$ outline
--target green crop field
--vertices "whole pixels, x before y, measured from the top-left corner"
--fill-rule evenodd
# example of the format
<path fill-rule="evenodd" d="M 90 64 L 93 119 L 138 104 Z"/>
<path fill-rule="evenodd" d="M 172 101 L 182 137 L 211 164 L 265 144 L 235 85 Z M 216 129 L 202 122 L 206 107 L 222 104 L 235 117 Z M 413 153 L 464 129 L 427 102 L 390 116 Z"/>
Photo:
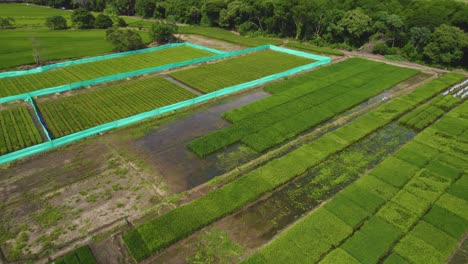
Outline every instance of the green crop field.
<path fill-rule="evenodd" d="M 55 264 L 95 264 L 97 263 L 95 258 L 88 246 L 83 246 L 69 253 L 62 257 L 55 260 L 54 261 Z"/>
<path fill-rule="evenodd" d="M 169 74 L 174 78 L 196 89 L 205 93 L 211 92 L 234 85 L 254 80 L 295 67 L 313 62 L 313 60 L 274 51 L 268 50 L 253 53 L 219 62 L 185 70 L 178 71 Z"/>
<path fill-rule="evenodd" d="M 47 100 L 38 103 L 39 110 L 43 115 L 46 122 L 50 130 L 55 137 L 59 137 L 112 121 L 144 112 L 160 107 L 195 97 L 192 93 L 160 77 L 152 77 L 127 82 L 117 85 L 111 86 L 93 91 L 53 100 Z"/>
<path fill-rule="evenodd" d="M 258 152 L 262 152 L 295 136 L 328 119 L 416 74 L 416 70 L 396 67 L 381 63 L 359 59 L 351 59 L 300 76 L 292 79 L 267 86 L 265 90 L 273 92 L 273 96 L 243 107 L 226 112 L 223 117 L 235 123 L 232 126 L 197 139 L 188 145 L 197 155 L 204 156 L 238 142 L 242 142 Z"/>
<path fill-rule="evenodd" d="M 232 212 L 303 173 L 309 168 L 316 165 L 332 154 L 337 152 L 356 142 L 377 129 L 391 122 L 415 106 L 427 99 L 420 95 L 423 90 L 430 97 L 462 79 L 463 76 L 455 74 L 448 74 L 401 98 L 409 102 L 403 104 L 397 100 L 392 101 L 378 108 L 348 124 L 318 139 L 299 148 L 280 158 L 276 159 L 238 179 L 219 188 L 200 198 L 166 213 L 137 227 L 124 236 L 125 243 L 133 256 L 136 260 L 141 260 L 159 251 L 167 246 L 218 219 Z M 293 249 L 299 245 L 303 247 L 311 247 L 320 246 L 315 251 L 320 250 L 325 251 L 338 241 L 346 237 L 353 228 L 344 223 L 334 233 L 322 232 L 329 242 L 291 244 L 289 239 L 277 244 L 282 247 L 274 247 L 278 250 L 271 250 L 272 254 L 300 254 L 305 251 Z M 363 204 L 365 210 L 376 209 L 383 199 L 371 193 L 372 197 L 360 198 L 367 193 L 356 190 L 357 196 L 352 200 L 358 204 Z M 329 223 L 327 219 L 319 229 L 325 228 L 328 222 L 327 230 L 333 230 L 334 223 L 340 223 L 337 219 Z M 307 236 L 308 241 L 317 239 L 317 236 Z M 439 86 L 433 82 L 446 83 L 446 87 Z M 294 232 L 295 236 L 304 232 Z M 330 215 L 330 220 L 337 218 Z M 274 260 L 274 257 L 268 259 Z"/>
<path fill-rule="evenodd" d="M 7 3 L 0 4 L 0 17 L 12 17 L 15 21 L 12 23 L 14 27 L 45 27 L 45 18 L 53 16 L 62 16 L 67 19 L 67 23 L 69 26 L 71 22 L 70 17 L 73 11 L 69 10 L 64 10 L 52 8 L 51 7 L 39 6 L 29 4 Z"/>
<path fill-rule="evenodd" d="M 461 101 L 460 97 L 455 97 L 451 95 L 440 95 L 427 104 L 423 105 L 419 107 L 414 111 L 406 115 L 400 119 L 400 123 L 408 127 L 413 128 L 417 130 L 421 130 L 425 128 L 431 124 L 449 110 L 455 105 Z"/>
<path fill-rule="evenodd" d="M 26 107 L 22 106 L 0 111 L 0 155 L 15 151 L 23 148 L 37 144 L 42 142 L 41 136 L 34 123 Z"/>
<path fill-rule="evenodd" d="M 8 96 L 51 87 L 92 79 L 109 75 L 146 68 L 159 66 L 170 63 L 183 61 L 195 58 L 203 57 L 212 55 L 211 53 L 201 50 L 189 47 L 176 47 L 152 52 L 99 61 L 69 66 L 40 73 L 0 79 L 0 97 Z"/>
<path fill-rule="evenodd" d="M 439 122 L 424 131 L 398 151 L 395 156 L 387 158 L 368 174 L 346 188 L 325 205 L 306 216 L 250 258 L 244 263 L 282 263 L 293 260 L 297 263 L 321 262 L 326 263 L 376 263 L 381 259 L 385 263 L 444 263 L 456 247 L 458 241 L 468 229 L 468 201 L 466 195 L 459 191 L 467 186 L 466 166 L 468 159 L 463 153 L 463 148 L 457 148 L 458 144 L 468 144 L 465 134 L 468 130 L 468 119 L 466 115 L 468 103 L 465 103 L 448 114 Z M 454 126 L 457 125 L 461 129 L 448 131 L 444 128 L 447 122 Z M 430 139 L 439 144 L 429 143 Z M 350 221 L 350 211 L 354 220 Z M 420 157 L 415 160 L 414 153 Z M 330 214 L 336 219 L 331 219 Z"/>
<path fill-rule="evenodd" d="M 283 43 L 282 40 L 260 37 L 249 37 L 239 36 L 239 35 L 223 29 L 210 27 L 190 26 L 181 26 L 179 29 L 179 33 L 186 34 L 193 34 L 207 37 L 224 41 L 240 45 L 247 46 L 258 46 L 270 44 L 271 45 L 279 45 Z"/>

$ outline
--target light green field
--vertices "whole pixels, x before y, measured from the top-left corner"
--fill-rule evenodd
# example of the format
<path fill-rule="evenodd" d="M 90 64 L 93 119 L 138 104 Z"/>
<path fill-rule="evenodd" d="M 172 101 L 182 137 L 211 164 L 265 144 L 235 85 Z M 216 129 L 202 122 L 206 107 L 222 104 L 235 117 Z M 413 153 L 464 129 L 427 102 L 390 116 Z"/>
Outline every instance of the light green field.
<path fill-rule="evenodd" d="M 70 23 L 70 17 L 73 11 L 69 10 L 61 10 L 43 6 L 38 6 L 25 4 L 11 3 L 6 4 L 0 4 L 0 17 L 11 17 L 16 20 L 11 24 L 16 27 L 45 27 L 45 20 L 47 17 L 60 15 L 67 19 L 68 26 Z"/>
<path fill-rule="evenodd" d="M 42 63 L 59 60 L 99 55 L 100 54 L 111 52 L 113 49 L 113 45 L 105 40 L 105 30 L 65 30 L 55 31 L 43 29 L 32 29 L 28 30 L 4 30 L 0 35 L 0 64 L 0 69 L 8 69 L 19 65 L 34 64 L 33 53 L 33 42 L 39 52 Z M 149 42 L 149 36 L 146 32 L 142 32 L 143 41 Z"/>

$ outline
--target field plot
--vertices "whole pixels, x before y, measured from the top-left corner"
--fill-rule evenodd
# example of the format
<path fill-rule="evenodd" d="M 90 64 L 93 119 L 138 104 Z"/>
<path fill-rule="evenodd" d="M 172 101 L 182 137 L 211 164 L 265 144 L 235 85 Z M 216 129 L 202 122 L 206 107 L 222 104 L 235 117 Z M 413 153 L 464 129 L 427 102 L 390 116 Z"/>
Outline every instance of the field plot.
<path fill-rule="evenodd" d="M 459 97 L 455 97 L 451 95 L 439 95 L 429 103 L 419 107 L 414 111 L 406 115 L 400 119 L 400 123 L 408 127 L 413 128 L 417 130 L 421 130 L 425 128 L 431 124 L 440 117 L 447 111 L 448 111 L 461 100 Z"/>
<path fill-rule="evenodd" d="M 305 217 L 249 259 L 245 263 L 281 263 L 293 259 L 295 263 L 319 262 L 324 263 L 375 263 L 384 259 L 384 263 L 444 263 L 468 229 L 468 201 L 466 195 L 461 193 L 461 189 L 466 188 L 466 172 L 468 159 L 457 145 L 468 143 L 465 134 L 468 130 L 468 119 L 466 115 L 468 102 L 449 113 L 439 122 L 423 132 L 407 144 L 391 157 L 387 158 L 368 174 L 345 189 L 324 206 Z M 448 132 L 445 127 L 450 124 L 459 128 Z M 350 200 L 356 209 L 350 210 L 342 210 L 348 206 Z"/>
<path fill-rule="evenodd" d="M 73 11 L 69 10 L 62 10 L 44 6 L 30 5 L 26 4 L 8 3 L 4 3 L 0 5 L 0 17 L 10 17 L 14 18 L 13 26 L 18 27 L 45 27 L 45 18 L 53 16 L 62 16 L 67 19 L 67 23 L 70 27 L 71 23 L 70 17 Z"/>
<path fill-rule="evenodd" d="M 344 62 L 325 67 L 289 80 L 273 84 L 263 88 L 267 91 L 272 92 L 273 96 L 243 107 L 225 113 L 224 117 L 235 124 L 231 126 L 198 139 L 189 144 L 189 148 L 199 155 L 204 156 L 238 142 L 242 142 L 258 152 L 262 152 L 295 136 L 328 119 L 373 96 L 418 73 L 418 71 L 360 59 L 350 59 Z"/>
<path fill-rule="evenodd" d="M 194 94 L 160 77 L 151 77 L 127 82 L 125 83 L 75 95 L 59 99 L 51 100 L 45 100 L 38 103 L 39 109 L 43 115 L 50 130 L 55 137 L 59 137 L 112 121 L 144 112 L 160 107 L 195 97 Z"/>
<path fill-rule="evenodd" d="M 268 192 L 304 173 L 307 169 L 317 165 L 329 156 L 347 147 L 365 137 L 372 132 L 386 125 L 423 101 L 459 81 L 463 76 L 455 74 L 449 74 L 439 79 L 438 83 L 446 83 L 446 87 L 438 85 L 432 82 L 403 97 L 408 103 L 396 100 L 388 103 L 355 120 L 351 123 L 295 150 L 280 158 L 276 159 L 232 182 L 212 191 L 206 195 L 139 226 L 130 232 L 124 235 L 125 242 L 133 257 L 137 260 L 142 260 L 199 229 L 257 199 L 263 194 Z M 326 224 L 328 220 L 342 227 L 344 233 L 349 233 L 353 229 L 333 215 L 327 214 L 327 220 L 320 222 Z M 331 227 L 322 232 L 327 236 L 333 236 L 327 230 L 332 230 L 336 236 L 330 237 L 332 244 L 336 241 L 342 239 L 341 232 L 334 232 Z M 298 247 L 297 243 L 290 243 L 294 240 L 288 240 L 288 250 L 280 252 L 301 253 L 290 247 Z M 379 200 L 364 198 L 364 202 L 369 208 L 373 208 Z M 307 246 L 315 247 L 316 244 L 303 244 Z M 327 244 L 319 245 L 320 248 L 328 247 Z"/>
<path fill-rule="evenodd" d="M 211 53 L 201 50 L 189 47 L 176 47 L 157 51 L 111 59 L 88 63 L 70 66 L 41 73 L 0 79 L 0 97 L 24 93 L 27 92 L 52 87 L 114 74 L 136 70 L 151 67 L 160 66 L 169 63 L 183 61 L 196 58 L 213 55 Z"/>
<path fill-rule="evenodd" d="M 179 71 L 169 74 L 174 78 L 196 89 L 205 93 L 209 93 L 214 91 L 234 85 L 250 81 L 302 65 L 312 63 L 313 60 L 305 58 L 274 51 L 269 50 L 252 53 L 241 57 L 231 59 L 190 69 Z"/>
<path fill-rule="evenodd" d="M 22 106 L 0 111 L 0 155 L 15 151 L 23 148 L 37 144 L 42 142 L 41 136 L 34 123 L 26 107 Z"/>

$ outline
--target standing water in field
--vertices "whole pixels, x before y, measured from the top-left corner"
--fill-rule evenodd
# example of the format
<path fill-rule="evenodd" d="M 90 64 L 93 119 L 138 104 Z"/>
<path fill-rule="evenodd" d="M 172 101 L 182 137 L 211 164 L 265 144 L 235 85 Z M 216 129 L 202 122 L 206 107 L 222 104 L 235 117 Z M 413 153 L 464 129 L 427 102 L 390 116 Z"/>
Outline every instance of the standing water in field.
<path fill-rule="evenodd" d="M 231 124 L 222 118 L 221 114 L 227 111 L 254 102 L 270 95 L 264 91 L 256 90 L 232 99 L 228 99 L 216 105 L 212 106 L 183 119 L 178 120 L 144 136 L 134 143 L 138 154 L 149 164 L 155 167 L 159 172 L 167 181 L 173 192 L 181 192 L 190 189 L 208 181 L 213 178 L 231 170 L 259 155 L 258 153 L 240 145 L 234 145 L 224 150 L 204 158 L 200 158 L 187 149 L 186 145 L 194 139 L 201 136 L 228 126 Z"/>
<path fill-rule="evenodd" d="M 225 230 L 232 238 L 249 248 L 258 247 L 273 238 L 277 233 L 325 200 L 329 198 L 382 161 L 386 157 L 414 137 L 415 133 L 410 130 L 391 124 L 372 134 L 363 140 L 346 149 L 342 152 L 332 156 L 319 165 L 308 170 L 305 174 L 273 193 L 268 197 L 231 216 L 224 219 L 216 225 Z"/>

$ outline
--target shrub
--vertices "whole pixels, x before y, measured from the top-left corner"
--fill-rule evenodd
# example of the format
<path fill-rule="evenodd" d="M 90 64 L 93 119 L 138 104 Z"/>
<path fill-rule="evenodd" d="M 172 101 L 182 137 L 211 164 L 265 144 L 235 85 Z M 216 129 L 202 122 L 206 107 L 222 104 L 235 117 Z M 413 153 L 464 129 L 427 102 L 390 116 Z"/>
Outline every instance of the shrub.
<path fill-rule="evenodd" d="M 174 24 L 160 23 L 153 23 L 150 30 L 150 35 L 152 39 L 153 40 L 161 44 L 167 43 L 174 42 L 176 39 L 174 35 L 178 31 L 178 27 Z"/>
<path fill-rule="evenodd" d="M 94 25 L 96 27 L 94 28 L 106 29 L 112 27 L 113 23 L 112 19 L 108 16 L 103 14 L 100 14 L 96 17 Z"/>
<path fill-rule="evenodd" d="M 65 18 L 61 16 L 51 16 L 53 17 L 48 17 L 46 20 L 46 26 L 50 29 L 66 29 L 67 27 L 67 22 Z"/>
<path fill-rule="evenodd" d="M 372 53 L 373 52 L 375 54 L 379 54 L 384 55 L 388 54 L 390 51 L 390 49 L 385 42 L 379 42 L 374 45 Z"/>
<path fill-rule="evenodd" d="M 75 27 L 80 29 L 84 29 L 93 28 L 94 26 L 95 19 L 93 15 L 87 10 L 83 8 L 79 8 L 74 11 L 73 12 L 71 16 L 72 24 Z"/>
<path fill-rule="evenodd" d="M 144 47 L 143 41 L 141 37 L 138 32 L 134 30 L 112 28 L 107 30 L 106 35 L 106 39 L 111 42 L 114 46 L 114 50 L 119 51 L 126 51 L 140 49 Z"/>

